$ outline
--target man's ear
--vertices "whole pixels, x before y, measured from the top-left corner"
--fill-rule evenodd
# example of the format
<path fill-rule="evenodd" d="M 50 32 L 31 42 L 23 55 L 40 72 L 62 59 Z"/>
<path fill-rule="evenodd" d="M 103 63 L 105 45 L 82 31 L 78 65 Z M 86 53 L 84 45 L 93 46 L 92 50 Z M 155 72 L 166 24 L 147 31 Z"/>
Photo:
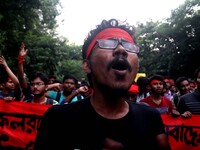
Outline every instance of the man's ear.
<path fill-rule="evenodd" d="M 82 68 L 86 74 L 92 73 L 91 72 L 89 61 L 90 60 L 84 59 L 86 60 L 83 60 L 82 64 Z"/>

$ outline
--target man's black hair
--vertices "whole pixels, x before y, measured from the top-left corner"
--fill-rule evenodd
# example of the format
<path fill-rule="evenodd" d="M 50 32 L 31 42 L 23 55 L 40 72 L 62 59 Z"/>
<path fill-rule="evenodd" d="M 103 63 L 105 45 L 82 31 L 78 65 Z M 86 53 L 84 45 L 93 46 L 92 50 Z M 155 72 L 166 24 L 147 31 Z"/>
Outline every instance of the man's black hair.
<path fill-rule="evenodd" d="M 136 81 L 138 86 L 143 87 L 147 87 L 145 86 L 149 85 L 149 81 L 148 77 L 141 76 L 136 80 L 138 81 Z"/>
<path fill-rule="evenodd" d="M 81 86 L 85 86 L 89 87 L 89 82 L 85 80 L 84 80 L 82 81 L 81 82 Z"/>
<path fill-rule="evenodd" d="M 152 80 L 157 80 L 165 82 L 164 81 L 164 77 L 161 75 L 156 74 L 156 75 L 151 76 L 149 80 L 149 82 L 154 81 Z"/>
<path fill-rule="evenodd" d="M 76 87 L 78 84 L 78 79 L 73 75 L 65 75 L 63 78 L 63 84 L 66 79 L 70 79 L 74 80 Z"/>
<path fill-rule="evenodd" d="M 44 83 L 46 86 L 48 83 L 48 78 L 46 74 L 40 71 L 35 71 L 37 72 L 34 72 L 30 75 L 29 80 L 30 82 L 37 78 L 40 78 Z"/>
<path fill-rule="evenodd" d="M 48 78 L 52 78 L 56 79 L 58 78 L 54 75 L 49 75 Z"/>
<path fill-rule="evenodd" d="M 52 82 L 55 83 L 62 83 L 62 81 L 58 79 L 56 79 Z"/>

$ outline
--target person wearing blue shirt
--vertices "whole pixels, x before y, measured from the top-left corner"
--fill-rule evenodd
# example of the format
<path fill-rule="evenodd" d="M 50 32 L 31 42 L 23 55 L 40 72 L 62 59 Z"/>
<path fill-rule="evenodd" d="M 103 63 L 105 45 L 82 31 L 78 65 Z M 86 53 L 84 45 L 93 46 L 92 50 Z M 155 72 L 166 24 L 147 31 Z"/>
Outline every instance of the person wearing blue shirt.
<path fill-rule="evenodd" d="M 59 103 L 60 104 L 65 104 L 75 102 L 79 100 L 83 99 L 83 95 L 82 97 L 79 93 L 75 93 L 77 94 L 72 97 L 72 98 L 68 100 L 67 97 L 71 95 L 72 93 L 76 92 L 77 87 L 78 83 L 78 81 L 76 77 L 72 75 L 65 75 L 63 78 L 62 85 L 61 83 L 62 87 L 62 90 L 59 92 L 54 91 L 50 90 L 48 90 L 46 96 L 49 98 L 57 100 Z"/>

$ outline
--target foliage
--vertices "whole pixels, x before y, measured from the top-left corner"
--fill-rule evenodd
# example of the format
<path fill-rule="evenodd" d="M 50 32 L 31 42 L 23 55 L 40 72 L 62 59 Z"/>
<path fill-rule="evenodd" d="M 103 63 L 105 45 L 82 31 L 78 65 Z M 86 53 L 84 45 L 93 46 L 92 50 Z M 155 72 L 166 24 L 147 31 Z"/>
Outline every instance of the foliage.
<path fill-rule="evenodd" d="M 141 46 L 140 61 L 140 71 L 145 72 L 150 75 L 156 73 L 163 74 L 164 76 L 168 76 L 175 79 L 179 76 L 185 76 L 191 78 L 193 77 L 194 70 L 199 66 L 199 62 L 198 64 L 200 53 L 200 45 L 199 41 L 200 35 L 200 6 L 199 8 L 200 3 L 199 0 L 187 0 L 184 4 L 180 6 L 176 9 L 172 11 L 171 17 L 165 21 L 161 22 L 148 22 L 144 25 L 143 23 L 138 24 L 138 42 Z"/>
<path fill-rule="evenodd" d="M 5 1 L 1 1 L 0 6 L 0 34 L 1 32 L 0 39 L 0 48 L 2 55 L 4 55 L 8 62 L 10 66 L 16 70 L 16 59 L 21 42 L 25 40 L 26 36 L 29 36 L 30 33 L 34 35 L 36 37 L 45 36 L 54 31 L 54 29 L 56 26 L 56 22 L 55 18 L 59 13 L 56 8 L 56 5 L 58 5 L 59 0 L 7 0 Z"/>
<path fill-rule="evenodd" d="M 65 38 L 61 38 L 56 35 L 55 30 L 57 26 L 56 22 L 56 18 L 59 14 L 58 8 L 62 6 L 59 5 L 59 0 L 8 0 L 0 3 L 0 49 L 1 53 L 6 59 L 9 65 L 14 72 L 17 73 L 17 58 L 20 45 L 22 41 L 23 41 L 28 49 L 28 54 L 25 59 L 24 70 L 28 75 L 36 70 L 42 71 L 48 75 L 55 75 L 61 78 L 66 74 L 75 74 L 76 76 L 81 78 L 84 74 L 80 68 L 81 66 L 81 47 L 72 44 L 68 44 L 68 40 Z"/>

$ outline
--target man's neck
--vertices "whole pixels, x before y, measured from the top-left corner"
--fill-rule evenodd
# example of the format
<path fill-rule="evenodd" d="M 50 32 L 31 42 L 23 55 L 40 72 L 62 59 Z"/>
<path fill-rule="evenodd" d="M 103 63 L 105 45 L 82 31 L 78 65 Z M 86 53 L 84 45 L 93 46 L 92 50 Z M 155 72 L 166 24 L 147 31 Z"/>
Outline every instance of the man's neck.
<path fill-rule="evenodd" d="M 36 103 L 40 103 L 41 104 L 46 102 L 47 98 L 44 96 L 46 95 L 39 97 L 35 97 L 34 95 L 33 102 Z"/>
<path fill-rule="evenodd" d="M 115 99 L 113 96 L 113 99 L 107 99 L 104 97 L 99 97 L 94 94 L 93 95 L 90 100 L 91 102 L 92 107 L 94 108 L 97 113 L 105 118 L 110 119 L 118 119 L 123 117 L 127 114 L 129 110 L 129 106 L 127 102 L 126 102 L 124 98 Z"/>
<path fill-rule="evenodd" d="M 71 90 L 71 92 L 63 90 L 63 94 L 66 98 L 68 96 L 73 92 Z"/>
<path fill-rule="evenodd" d="M 162 95 L 159 95 L 151 94 L 151 98 L 156 101 L 157 101 L 162 99 Z"/>

